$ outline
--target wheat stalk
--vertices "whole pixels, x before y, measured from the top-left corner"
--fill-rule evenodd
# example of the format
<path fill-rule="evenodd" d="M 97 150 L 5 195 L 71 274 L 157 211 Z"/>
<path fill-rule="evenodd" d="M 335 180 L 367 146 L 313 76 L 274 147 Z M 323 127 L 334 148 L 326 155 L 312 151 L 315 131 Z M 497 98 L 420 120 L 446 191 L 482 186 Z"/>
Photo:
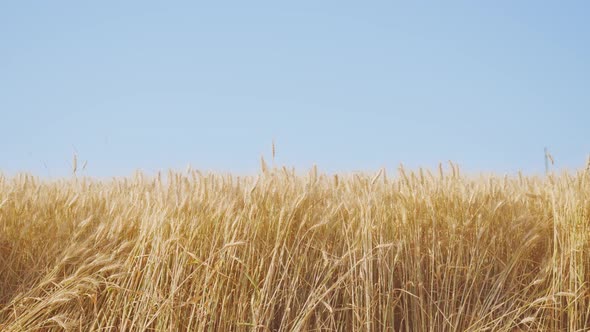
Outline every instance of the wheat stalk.
<path fill-rule="evenodd" d="M 73 155 L 72 168 L 72 172 L 75 176 L 77 169 L 77 154 L 75 153 Z"/>

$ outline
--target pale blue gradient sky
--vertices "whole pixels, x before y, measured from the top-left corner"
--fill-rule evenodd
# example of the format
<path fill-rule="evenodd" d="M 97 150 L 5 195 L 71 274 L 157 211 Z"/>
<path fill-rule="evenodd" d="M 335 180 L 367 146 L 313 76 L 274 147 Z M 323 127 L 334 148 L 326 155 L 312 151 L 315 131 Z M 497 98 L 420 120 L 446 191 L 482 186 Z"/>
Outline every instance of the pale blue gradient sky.
<path fill-rule="evenodd" d="M 101 176 L 127 175 L 139 168 L 148 171 L 185 167 L 241 173 L 256 173 L 261 153 L 269 157 L 272 138 L 277 141 L 277 162 L 303 170 L 315 163 L 324 171 L 374 170 L 383 166 L 394 170 L 401 162 L 410 167 L 435 167 L 439 161 L 454 160 L 469 172 L 543 172 L 543 146 L 551 149 L 558 168 L 582 168 L 590 149 L 590 1 L 521 1 L 393 2 L 296 1 L 289 4 L 277 1 L 220 1 L 210 5 L 192 2 L 110 1 L 15 1 L 0 3 L 0 171 L 10 174 L 24 170 L 42 176 L 67 176 L 75 149 L 81 161 L 88 160 L 86 175 Z"/>

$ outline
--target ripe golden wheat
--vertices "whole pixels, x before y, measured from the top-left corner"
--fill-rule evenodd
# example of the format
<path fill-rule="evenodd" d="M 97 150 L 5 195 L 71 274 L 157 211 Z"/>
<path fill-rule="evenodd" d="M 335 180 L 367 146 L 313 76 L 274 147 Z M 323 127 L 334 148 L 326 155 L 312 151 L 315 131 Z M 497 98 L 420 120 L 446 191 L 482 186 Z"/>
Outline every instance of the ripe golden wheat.
<path fill-rule="evenodd" d="M 207 174 L 192 170 L 182 173 L 169 172 L 168 177 L 142 175 L 105 181 L 77 178 L 48 181 L 26 175 L 0 176 L 0 331 L 251 331 L 387 331 L 587 331 L 590 327 L 590 171 L 546 177 L 464 177 L 453 164 L 450 172 L 403 171 L 393 179 L 381 171 L 377 174 L 325 175 L 314 169 L 306 176 L 296 175 L 294 171 L 269 167 L 263 162 L 264 171 L 257 178 Z"/>

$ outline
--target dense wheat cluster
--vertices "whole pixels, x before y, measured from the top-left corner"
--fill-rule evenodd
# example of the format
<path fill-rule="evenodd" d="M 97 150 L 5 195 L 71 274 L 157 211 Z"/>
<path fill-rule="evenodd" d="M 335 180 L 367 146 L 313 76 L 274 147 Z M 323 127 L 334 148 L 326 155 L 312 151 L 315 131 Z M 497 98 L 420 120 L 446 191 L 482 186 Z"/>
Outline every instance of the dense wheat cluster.
<path fill-rule="evenodd" d="M 448 170 L 403 172 L 390 179 L 384 174 L 319 175 L 315 168 L 305 175 L 296 175 L 292 170 L 265 168 L 258 177 L 205 174 L 193 170 L 150 177 L 143 175 L 105 181 L 77 178 L 48 181 L 25 175 L 0 178 L 0 331 L 250 331 L 530 331 L 587 331 L 590 327 L 590 172 L 542 177 L 465 177 L 452 165 Z"/>

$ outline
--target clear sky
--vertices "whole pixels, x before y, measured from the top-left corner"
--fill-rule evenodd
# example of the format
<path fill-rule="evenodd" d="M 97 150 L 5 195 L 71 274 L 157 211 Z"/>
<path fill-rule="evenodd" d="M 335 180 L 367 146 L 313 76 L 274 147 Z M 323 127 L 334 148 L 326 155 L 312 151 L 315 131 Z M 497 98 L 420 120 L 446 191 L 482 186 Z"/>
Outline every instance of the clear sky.
<path fill-rule="evenodd" d="M 0 170 L 6 174 L 24 171 L 51 177 L 69 175 L 73 153 L 77 152 L 80 162 L 89 161 L 84 174 L 96 176 L 127 175 L 139 168 L 149 172 L 171 168 L 183 169 L 189 164 L 198 169 L 251 174 L 257 171 L 261 153 L 270 159 L 271 141 L 276 139 L 278 165 L 294 166 L 303 171 L 315 162 L 322 171 L 372 171 L 384 166 L 394 170 L 398 165 L 434 167 L 441 161 L 453 160 L 468 172 L 543 172 L 543 146 L 550 148 L 558 168 L 583 168 L 590 150 L 590 1 L 316 1 L 211 1 L 207 2 L 139 1 L 4 1 L 0 6 Z"/>

